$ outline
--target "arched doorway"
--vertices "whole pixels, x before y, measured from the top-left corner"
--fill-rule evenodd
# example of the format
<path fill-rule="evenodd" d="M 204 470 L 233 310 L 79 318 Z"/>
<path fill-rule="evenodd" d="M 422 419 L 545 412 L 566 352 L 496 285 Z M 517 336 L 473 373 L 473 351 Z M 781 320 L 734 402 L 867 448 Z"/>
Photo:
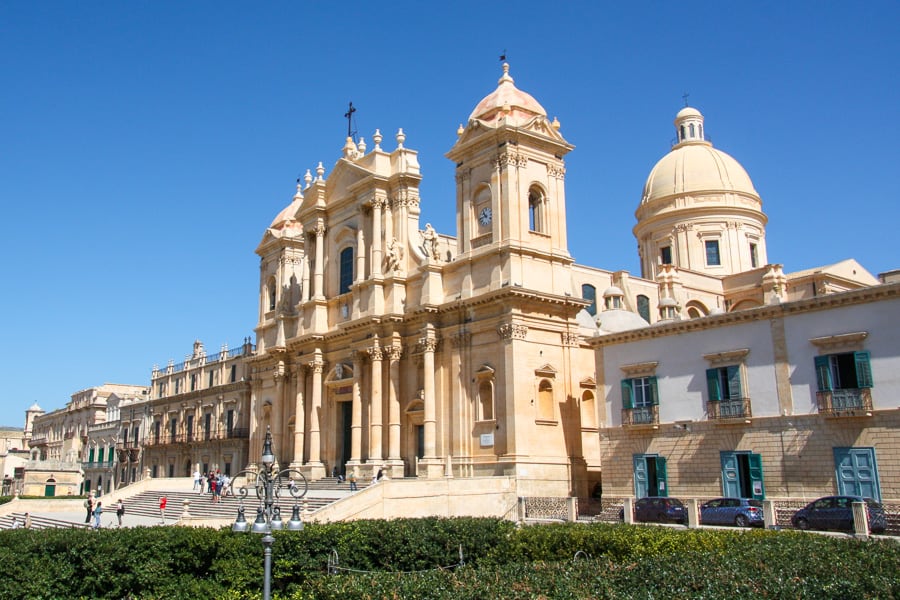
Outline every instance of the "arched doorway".
<path fill-rule="evenodd" d="M 51 477 L 46 480 L 45 484 L 45 488 L 44 495 L 47 497 L 51 497 L 55 496 L 56 482 L 55 478 Z"/>

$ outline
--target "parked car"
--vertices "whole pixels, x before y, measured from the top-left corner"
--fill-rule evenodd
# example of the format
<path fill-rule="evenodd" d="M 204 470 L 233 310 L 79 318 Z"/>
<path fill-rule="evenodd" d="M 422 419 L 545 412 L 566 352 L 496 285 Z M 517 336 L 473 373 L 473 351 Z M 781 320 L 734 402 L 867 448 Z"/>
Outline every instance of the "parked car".
<path fill-rule="evenodd" d="M 740 527 L 755 526 L 764 526 L 763 506 L 761 501 L 753 499 L 725 497 L 711 500 L 700 506 L 700 523 L 706 525 L 732 525 Z"/>
<path fill-rule="evenodd" d="M 637 522 L 686 523 L 687 519 L 685 508 L 682 502 L 676 498 L 651 496 L 642 498 L 636 501 L 633 506 L 634 510 L 634 520 Z M 620 510 L 620 520 L 624 520 L 624 511 Z"/>
<path fill-rule="evenodd" d="M 854 526 L 852 507 L 852 502 L 865 502 L 867 508 L 869 529 L 871 533 L 883 533 L 886 527 L 886 517 L 882 505 L 873 499 L 856 496 L 829 496 L 817 499 L 795 512 L 791 519 L 792 525 L 801 530 L 813 529 L 824 530 L 853 530 Z"/>

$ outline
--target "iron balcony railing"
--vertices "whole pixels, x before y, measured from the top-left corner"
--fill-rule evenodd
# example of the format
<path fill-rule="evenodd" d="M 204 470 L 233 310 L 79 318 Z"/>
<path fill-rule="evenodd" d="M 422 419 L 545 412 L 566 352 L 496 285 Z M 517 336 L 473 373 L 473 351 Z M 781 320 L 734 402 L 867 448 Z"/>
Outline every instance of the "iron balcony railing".
<path fill-rule="evenodd" d="M 249 428 L 232 428 L 231 430 L 225 429 L 206 431 L 201 431 L 190 434 L 182 433 L 154 436 L 149 439 L 144 441 L 143 446 L 158 446 L 174 444 L 190 443 L 234 439 L 244 439 L 249 438 Z"/>
<path fill-rule="evenodd" d="M 709 419 L 714 420 L 741 419 L 747 419 L 752 416 L 750 398 L 738 398 L 707 402 L 707 410 Z"/>
<path fill-rule="evenodd" d="M 106 460 L 102 461 L 85 461 L 81 463 L 83 469 L 108 469 L 114 467 L 116 463 L 109 461 Z"/>
<path fill-rule="evenodd" d="M 652 406 L 630 408 L 622 410 L 622 425 L 649 425 L 658 424 L 659 420 L 658 409 L 658 405 L 650 405 Z"/>
<path fill-rule="evenodd" d="M 867 388 L 837 389 L 817 392 L 817 400 L 818 410 L 821 414 L 849 416 L 858 413 L 865 413 L 873 411 L 871 389 Z"/>

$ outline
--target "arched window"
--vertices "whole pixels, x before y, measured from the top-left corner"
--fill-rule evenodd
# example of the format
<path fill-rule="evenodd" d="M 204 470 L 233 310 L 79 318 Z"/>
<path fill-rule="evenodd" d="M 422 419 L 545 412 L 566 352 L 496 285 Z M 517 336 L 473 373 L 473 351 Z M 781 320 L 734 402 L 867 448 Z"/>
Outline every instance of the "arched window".
<path fill-rule="evenodd" d="M 596 316 L 597 311 L 596 298 L 596 289 L 593 285 L 587 284 L 582 284 L 582 298 L 591 302 L 590 306 L 586 308 L 587 312 L 593 316 Z"/>
<path fill-rule="evenodd" d="M 340 253 L 339 294 L 349 293 L 353 280 L 353 247 L 346 247 Z"/>
<path fill-rule="evenodd" d="M 689 127 L 690 137 L 693 139 L 695 136 L 695 126 L 694 124 L 690 124 Z"/>
<path fill-rule="evenodd" d="M 275 280 L 273 277 L 268 280 L 267 284 L 268 306 L 268 310 L 274 310 L 276 306 L 276 287 Z"/>
<path fill-rule="evenodd" d="M 644 295 L 637 295 L 637 310 L 639 315 L 646 321 L 650 324 L 650 302 L 648 297 Z"/>
<path fill-rule="evenodd" d="M 545 420 L 553 420 L 554 416 L 553 395 L 553 389 L 552 384 L 549 380 L 545 379 L 540 381 L 538 388 L 538 418 Z"/>
<path fill-rule="evenodd" d="M 682 124 L 680 127 L 680 140 L 678 141 L 684 141 L 685 137 L 685 126 Z"/>
<path fill-rule="evenodd" d="M 529 190 L 528 203 L 529 201 L 529 227 L 531 231 L 542 233 L 547 233 L 545 210 L 545 197 L 543 193 L 540 189 L 534 187 Z"/>
<path fill-rule="evenodd" d="M 478 390 L 478 394 L 480 413 L 480 420 L 486 421 L 494 419 L 493 408 L 493 388 L 490 381 L 482 381 L 479 386 Z"/>

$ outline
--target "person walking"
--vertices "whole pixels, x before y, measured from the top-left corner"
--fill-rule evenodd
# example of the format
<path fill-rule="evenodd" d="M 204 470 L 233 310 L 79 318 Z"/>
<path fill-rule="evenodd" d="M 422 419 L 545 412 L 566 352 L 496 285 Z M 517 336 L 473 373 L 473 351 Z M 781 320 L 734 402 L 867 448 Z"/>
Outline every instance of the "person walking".
<path fill-rule="evenodd" d="M 94 510 L 94 522 L 93 529 L 98 529 L 101 527 L 102 505 L 102 501 L 97 501 Z"/>
<path fill-rule="evenodd" d="M 30 529 L 32 525 L 32 520 L 29 512 L 24 513 L 24 526 L 26 529 Z"/>
<path fill-rule="evenodd" d="M 201 472 L 196 468 L 193 474 L 194 484 L 194 490 L 201 489 L 202 492 Z"/>
<path fill-rule="evenodd" d="M 89 494 L 84 503 L 84 506 L 87 512 L 86 516 L 85 523 L 90 523 L 93 513 L 93 497 Z"/>
<path fill-rule="evenodd" d="M 167 496 L 161 496 L 159 500 L 159 507 L 161 518 L 160 524 L 165 525 L 165 512 L 167 501 Z"/>
<path fill-rule="evenodd" d="M 356 491 L 358 490 L 357 481 L 357 477 L 355 471 L 351 471 L 349 477 L 350 491 Z"/>
<path fill-rule="evenodd" d="M 125 507 L 123 501 L 118 498 L 116 506 L 116 514 L 118 523 L 118 527 L 122 527 L 123 523 L 123 516 L 125 512 Z"/>

